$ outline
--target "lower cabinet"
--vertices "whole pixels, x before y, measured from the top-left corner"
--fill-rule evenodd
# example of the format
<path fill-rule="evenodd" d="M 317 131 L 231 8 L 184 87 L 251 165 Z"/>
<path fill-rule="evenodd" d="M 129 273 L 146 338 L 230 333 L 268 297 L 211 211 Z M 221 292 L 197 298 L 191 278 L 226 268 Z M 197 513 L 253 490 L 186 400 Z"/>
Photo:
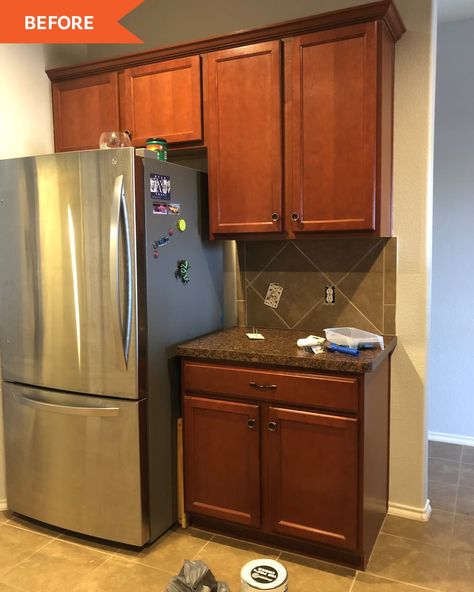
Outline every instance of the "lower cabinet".
<path fill-rule="evenodd" d="M 355 548 L 357 544 L 357 461 L 358 423 L 356 419 L 270 406 L 268 413 L 268 421 L 264 429 L 267 446 L 264 462 L 269 466 L 267 483 L 269 504 L 270 529 L 275 532 L 342 547 Z"/>
<path fill-rule="evenodd" d="M 184 396 L 184 416 L 186 420 L 186 435 L 184 443 L 184 450 L 186 461 L 186 509 L 190 512 L 196 512 L 209 516 L 251 526 L 260 526 L 260 462 L 259 407 L 251 404 Z"/>
<path fill-rule="evenodd" d="M 341 375 L 294 371 L 274 371 L 264 368 L 185 360 L 183 366 L 184 477 L 185 509 L 196 523 L 203 526 L 319 556 L 331 558 L 364 568 L 387 510 L 389 375 L 388 360 L 372 375 Z M 315 401 L 309 404 L 310 384 Z"/>

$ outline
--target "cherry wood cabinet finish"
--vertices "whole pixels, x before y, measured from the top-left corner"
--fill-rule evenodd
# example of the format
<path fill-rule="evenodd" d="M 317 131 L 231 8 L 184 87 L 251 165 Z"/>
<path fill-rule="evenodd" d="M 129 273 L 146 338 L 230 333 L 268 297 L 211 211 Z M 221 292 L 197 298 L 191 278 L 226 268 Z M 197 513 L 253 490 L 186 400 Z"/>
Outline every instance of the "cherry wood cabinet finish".
<path fill-rule="evenodd" d="M 351 413 L 357 411 L 358 401 L 358 381 L 355 377 L 325 375 L 314 372 L 298 372 L 280 371 L 273 369 L 263 369 L 249 368 L 232 365 L 201 363 L 196 361 L 186 363 L 186 371 L 183 378 L 183 386 L 186 392 L 223 395 L 262 401 L 279 401 L 284 402 L 290 400 L 295 405 L 306 405 Z"/>
<path fill-rule="evenodd" d="M 116 72 L 108 72 L 106 73 L 57 82 L 53 84 L 53 107 L 55 148 L 56 152 L 98 148 L 100 135 L 104 131 L 120 130 L 119 117 L 119 105 L 118 76 Z"/>
<path fill-rule="evenodd" d="M 375 229 L 377 90 L 377 50 L 376 23 L 367 23 L 296 37 L 292 41 L 292 136 L 290 140 L 293 152 L 292 161 L 293 188 L 289 215 L 291 228 L 295 233 L 313 231 L 371 231 Z"/>
<path fill-rule="evenodd" d="M 185 489 L 186 493 L 185 504 L 186 510 L 236 523 L 258 527 L 260 523 L 260 422 L 258 406 L 244 403 L 215 400 L 184 396 L 184 415 L 186 419 L 184 434 Z"/>
<path fill-rule="evenodd" d="M 269 407 L 267 425 L 264 429 L 268 467 L 268 491 L 271 496 L 270 513 L 270 529 L 275 532 L 351 549 L 357 548 L 358 488 L 358 422 L 356 418 L 334 416 L 278 407 Z"/>
<path fill-rule="evenodd" d="M 126 69 L 120 75 L 120 91 L 122 102 L 122 128 L 132 131 L 132 142 L 134 146 L 143 146 L 149 137 L 162 137 L 170 143 L 198 141 L 202 139 L 201 88 L 201 72 L 199 55 Z"/>
<path fill-rule="evenodd" d="M 209 164 L 210 228 L 213 234 L 233 234 L 259 232 L 276 232 L 281 230 L 282 200 L 282 140 L 281 59 L 281 43 L 276 41 L 207 54 L 206 58 L 207 72 L 207 139 Z"/>
<path fill-rule="evenodd" d="M 361 374 L 303 371 L 287 368 L 217 362 L 186 358 L 182 362 L 182 383 L 185 450 L 185 490 L 186 508 L 195 524 L 214 530 L 336 561 L 364 569 L 387 511 L 388 485 L 390 358 L 386 358 L 372 372 Z M 261 438 L 261 450 L 254 449 L 258 459 L 261 480 L 260 496 L 252 489 L 252 499 L 260 501 L 261 515 L 252 525 L 249 509 L 244 512 L 245 518 L 229 509 L 249 508 L 247 488 L 256 473 L 245 473 L 242 450 L 250 450 L 244 422 L 250 415 L 257 419 L 252 435 Z M 212 503 L 195 504 L 194 482 L 201 482 L 193 472 L 196 464 L 194 450 L 212 450 L 209 464 L 205 452 L 197 463 L 203 476 L 210 468 L 219 464 L 217 484 L 213 489 L 207 482 L 203 487 Z M 190 401 L 201 401 L 205 409 L 212 403 L 221 414 L 214 421 L 223 423 L 217 428 L 204 422 L 200 426 L 190 412 Z M 352 409 L 336 409 L 338 403 L 329 403 L 331 396 L 336 400 L 349 391 L 355 388 L 355 403 Z M 232 491 L 220 487 L 229 463 L 237 466 L 238 480 L 231 475 L 228 484 Z M 227 452 L 228 439 L 240 438 L 241 450 Z M 237 416 L 228 421 L 238 403 L 249 407 L 237 407 Z M 252 381 L 263 388 L 249 386 Z M 201 430 L 214 433 L 199 434 Z"/>
<path fill-rule="evenodd" d="M 285 38 L 285 37 L 359 23 L 380 20 L 384 22 L 391 37 L 395 43 L 403 35 L 405 28 L 398 12 L 392 0 L 379 0 L 374 2 L 296 19 L 288 21 L 211 37 L 199 40 L 162 47 L 146 51 L 78 65 L 51 69 L 46 72 L 52 81 L 63 80 L 92 74 L 118 70 L 153 63 L 158 61 L 178 58 L 231 48 L 249 44 Z"/>

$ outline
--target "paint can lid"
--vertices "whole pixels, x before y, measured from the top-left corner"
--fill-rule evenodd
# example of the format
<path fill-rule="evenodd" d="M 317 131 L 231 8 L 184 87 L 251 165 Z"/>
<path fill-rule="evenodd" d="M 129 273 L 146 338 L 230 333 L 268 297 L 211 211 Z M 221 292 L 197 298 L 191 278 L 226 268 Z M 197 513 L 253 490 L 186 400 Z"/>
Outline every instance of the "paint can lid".
<path fill-rule="evenodd" d="M 267 590 L 277 592 L 283 592 L 287 590 L 286 584 L 287 580 L 287 569 L 280 563 L 271 559 L 262 558 L 255 560 L 249 562 L 242 567 L 241 574 L 241 579 L 242 583 L 248 586 L 243 586 L 243 590 Z"/>

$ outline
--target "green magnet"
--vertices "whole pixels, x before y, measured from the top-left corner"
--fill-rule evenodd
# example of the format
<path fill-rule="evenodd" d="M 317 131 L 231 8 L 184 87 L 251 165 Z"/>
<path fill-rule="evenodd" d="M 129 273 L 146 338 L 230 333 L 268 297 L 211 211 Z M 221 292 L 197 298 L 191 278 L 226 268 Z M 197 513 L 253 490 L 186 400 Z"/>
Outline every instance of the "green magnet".
<path fill-rule="evenodd" d="M 186 229 L 186 221 L 183 219 L 179 219 L 177 222 L 177 226 L 179 231 L 184 232 Z"/>
<path fill-rule="evenodd" d="M 175 277 L 179 279 L 185 284 L 189 283 L 190 279 L 189 278 L 190 263 L 186 260 L 179 260 L 177 265 L 177 269 L 175 273 Z"/>

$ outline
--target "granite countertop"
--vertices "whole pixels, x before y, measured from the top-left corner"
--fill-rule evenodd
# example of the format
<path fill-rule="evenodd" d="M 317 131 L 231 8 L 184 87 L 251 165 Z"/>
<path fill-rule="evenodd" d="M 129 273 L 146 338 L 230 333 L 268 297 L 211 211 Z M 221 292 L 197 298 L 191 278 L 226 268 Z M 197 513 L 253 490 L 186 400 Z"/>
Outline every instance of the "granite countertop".
<path fill-rule="evenodd" d="M 385 350 L 369 350 L 361 351 L 358 357 L 340 353 L 326 353 L 317 354 L 307 353 L 296 345 L 297 339 L 307 337 L 309 333 L 304 331 L 265 329 L 260 331 L 264 336 L 265 340 L 250 340 L 245 334 L 251 330 L 239 327 L 215 332 L 181 344 L 177 346 L 177 354 L 181 356 L 208 360 L 250 363 L 329 371 L 355 373 L 367 373 L 375 369 L 395 348 L 397 341 L 396 336 L 384 336 Z"/>

